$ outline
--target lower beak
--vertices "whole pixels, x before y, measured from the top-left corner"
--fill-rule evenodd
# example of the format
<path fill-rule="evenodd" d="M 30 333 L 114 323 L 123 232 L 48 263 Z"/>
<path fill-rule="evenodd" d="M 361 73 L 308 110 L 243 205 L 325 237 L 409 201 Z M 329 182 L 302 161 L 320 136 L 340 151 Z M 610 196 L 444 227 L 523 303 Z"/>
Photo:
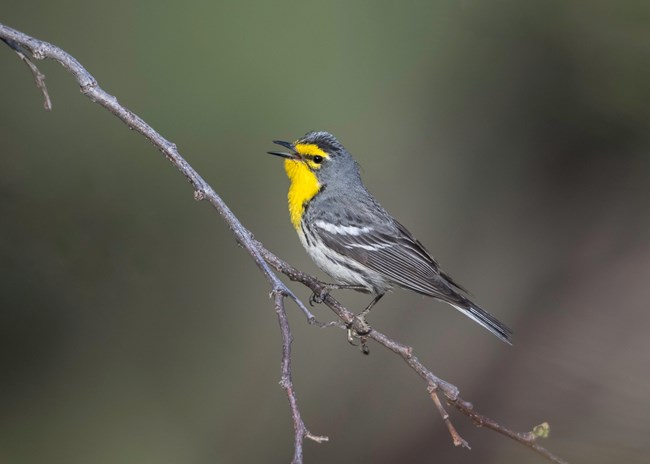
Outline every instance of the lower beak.
<path fill-rule="evenodd" d="M 297 160 L 301 158 L 295 151 L 292 143 L 288 142 L 280 141 L 275 141 L 272 142 L 276 144 L 292 150 L 292 153 L 273 151 L 269 151 L 266 153 L 270 154 L 288 159 Z"/>

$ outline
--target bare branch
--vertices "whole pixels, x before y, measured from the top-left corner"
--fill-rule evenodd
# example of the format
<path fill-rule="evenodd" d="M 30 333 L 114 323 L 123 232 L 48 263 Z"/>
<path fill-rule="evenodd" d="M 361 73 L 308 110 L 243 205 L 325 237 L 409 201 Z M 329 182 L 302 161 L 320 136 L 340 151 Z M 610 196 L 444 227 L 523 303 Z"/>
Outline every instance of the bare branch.
<path fill-rule="evenodd" d="M 44 109 L 51 112 L 52 106 L 51 100 L 45 83 L 45 75 L 41 73 L 35 64 L 28 58 L 19 45 L 14 40 L 3 38 L 2 40 L 11 48 L 14 50 L 19 57 L 29 68 L 33 75 L 36 85 L 42 92 L 44 99 Z"/>
<path fill-rule="evenodd" d="M 273 293 L 289 296 L 296 303 L 306 316 L 309 323 L 321 325 L 306 307 L 267 265 L 251 233 L 246 229 L 223 201 L 209 185 L 189 164 L 178 152 L 176 145 L 164 138 L 143 120 L 132 112 L 118 103 L 117 99 L 100 88 L 93 76 L 73 57 L 63 50 L 49 43 L 35 39 L 0 23 L 0 37 L 8 44 L 15 44 L 28 50 L 35 59 L 51 58 L 63 65 L 63 67 L 74 75 L 81 88 L 81 92 L 93 101 L 104 107 L 124 122 L 127 126 L 143 135 L 164 154 L 167 159 L 183 174 L 194 189 L 194 197 L 197 201 L 206 200 L 217 210 L 229 226 L 238 243 L 249 253 L 270 284 Z M 304 436 L 319 442 L 325 441 L 325 437 L 317 437 L 308 432 L 301 420 Z M 297 408 L 292 386 L 288 393 L 292 409 Z M 302 463 L 302 451 L 295 450 L 301 460 L 293 460 L 297 464 Z"/>
<path fill-rule="evenodd" d="M 83 94 L 115 115 L 131 128 L 143 135 L 184 175 L 193 188 L 195 199 L 208 201 L 223 218 L 230 228 L 237 241 L 250 255 L 269 283 L 283 339 L 282 368 L 281 384 L 288 395 L 294 427 L 294 464 L 302 463 L 302 443 L 306 437 L 320 443 L 326 441 L 328 437 L 315 436 L 308 431 L 300 415 L 291 378 L 291 334 L 284 305 L 284 297 L 290 297 L 307 317 L 309 323 L 324 326 L 318 322 L 308 309 L 278 277 L 271 268 L 306 286 L 318 295 L 326 295 L 322 300 L 344 323 L 341 328 L 348 326 L 359 331 L 363 328 L 353 314 L 325 291 L 326 287 L 314 277 L 299 271 L 273 254 L 254 238 L 217 194 L 178 152 L 176 145 L 165 139 L 142 119 L 118 103 L 117 99 L 100 88 L 92 75 L 73 57 L 63 50 L 49 43 L 38 40 L 0 23 L 0 38 L 15 50 L 25 49 L 37 60 L 49 58 L 58 62 L 75 77 Z M 438 392 L 443 392 L 448 403 L 473 420 L 476 425 L 489 428 L 529 447 L 550 461 L 561 464 L 567 463 L 536 442 L 537 437 L 543 435 L 534 431 L 541 427 L 546 434 L 549 425 L 539 426 L 532 432 L 515 432 L 476 412 L 471 404 L 461 398 L 457 387 L 437 377 L 414 356 L 412 348 L 402 344 L 375 330 L 371 330 L 362 340 L 362 346 L 371 339 L 398 355 L 425 381 L 430 395 L 445 422 L 455 444 L 469 447 L 466 441 L 460 437 L 438 397 Z M 47 95 L 40 72 L 34 73 L 35 67 L 30 66 L 40 89 Z"/>
<path fill-rule="evenodd" d="M 291 463 L 296 464 L 303 462 L 303 451 L 302 447 L 305 437 L 320 443 L 330 440 L 325 436 L 317 436 L 312 434 L 306 427 L 301 417 L 297 404 L 297 400 L 292 382 L 291 365 L 291 346 L 293 339 L 291 334 L 287 316 L 284 305 L 284 299 L 285 295 L 279 290 L 274 290 L 271 294 L 274 300 L 275 307 L 281 330 L 283 341 L 282 351 L 281 378 L 280 384 L 287 394 L 289 400 L 292 416 L 294 428 L 294 457 Z"/>
<path fill-rule="evenodd" d="M 471 449 L 467 441 L 463 439 L 457 431 L 454 426 L 451 422 L 448 414 L 444 408 L 437 394 L 436 387 L 431 385 L 428 389 L 431 397 L 440 413 L 443 420 L 448 429 L 453 441 L 455 446 L 461 446 L 468 449 Z"/>
<path fill-rule="evenodd" d="M 559 464 L 568 464 L 568 462 L 560 458 L 535 441 L 540 435 L 533 433 L 537 426 L 530 432 L 516 432 L 477 412 L 473 408 L 472 404 L 461 399 L 462 398 L 458 398 L 454 401 L 447 401 L 454 406 L 461 412 L 471 418 L 477 426 L 491 429 L 529 447 L 550 461 Z M 544 424 L 546 432 L 546 437 L 548 434 L 548 424 Z"/>
<path fill-rule="evenodd" d="M 471 418 L 477 426 L 488 428 L 508 437 L 532 449 L 552 462 L 560 464 L 568 463 L 536 442 L 537 435 L 530 432 L 516 432 L 475 411 L 471 403 L 461 398 L 457 387 L 437 377 L 413 355 L 413 349 L 396 341 L 373 329 L 366 337 L 370 338 L 398 355 L 417 373 L 427 382 L 427 388 L 434 402 L 436 402 L 438 390 L 446 396 L 446 401 L 465 415 Z M 261 243 L 257 242 L 266 260 L 274 269 L 286 275 L 292 280 L 297 281 L 305 285 L 319 296 L 327 288 L 314 277 L 302 272 L 285 262 L 263 247 Z M 343 306 L 328 293 L 323 302 L 332 309 L 342 321 L 355 327 L 356 321 L 353 313 Z M 469 449 L 469 444 L 461 438 L 449 420 L 449 419 L 441 404 L 439 409 L 456 445 L 460 444 Z"/>

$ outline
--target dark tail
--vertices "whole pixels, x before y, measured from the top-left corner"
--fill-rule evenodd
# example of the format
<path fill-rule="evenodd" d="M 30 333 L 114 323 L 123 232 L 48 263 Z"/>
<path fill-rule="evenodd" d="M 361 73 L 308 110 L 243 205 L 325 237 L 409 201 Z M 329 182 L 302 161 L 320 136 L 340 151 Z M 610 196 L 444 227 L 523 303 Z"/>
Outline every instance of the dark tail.
<path fill-rule="evenodd" d="M 473 320 L 491 332 L 507 344 L 512 345 L 511 339 L 512 335 L 512 331 L 508 327 L 486 311 L 484 310 L 467 299 L 466 298 L 463 305 L 451 303 L 454 307 Z"/>

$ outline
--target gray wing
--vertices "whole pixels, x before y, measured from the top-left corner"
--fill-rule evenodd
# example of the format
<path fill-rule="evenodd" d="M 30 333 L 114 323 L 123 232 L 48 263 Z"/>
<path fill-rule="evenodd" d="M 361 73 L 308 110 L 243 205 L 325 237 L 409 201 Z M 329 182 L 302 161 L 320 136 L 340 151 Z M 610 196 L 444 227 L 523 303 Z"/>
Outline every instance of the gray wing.
<path fill-rule="evenodd" d="M 319 236 L 326 246 L 385 276 L 399 286 L 444 301 L 448 303 L 510 345 L 512 331 L 500 321 L 474 303 L 461 292 L 467 292 L 441 270 L 438 264 L 421 244 L 405 227 L 391 218 L 386 217 L 384 222 L 357 221 L 343 222 L 339 219 L 336 223 L 326 222 L 318 219 L 313 222 L 312 230 Z"/>
<path fill-rule="evenodd" d="M 413 237 L 404 226 L 393 220 L 388 221 L 384 224 L 372 223 L 368 221 L 330 223 L 317 219 L 312 226 L 313 231 L 320 237 L 324 244 L 339 253 L 349 257 L 372 270 L 385 276 L 397 285 L 419 293 L 456 304 L 462 303 L 464 298 L 451 287 L 463 290 L 440 270 L 439 266 L 418 240 Z"/>

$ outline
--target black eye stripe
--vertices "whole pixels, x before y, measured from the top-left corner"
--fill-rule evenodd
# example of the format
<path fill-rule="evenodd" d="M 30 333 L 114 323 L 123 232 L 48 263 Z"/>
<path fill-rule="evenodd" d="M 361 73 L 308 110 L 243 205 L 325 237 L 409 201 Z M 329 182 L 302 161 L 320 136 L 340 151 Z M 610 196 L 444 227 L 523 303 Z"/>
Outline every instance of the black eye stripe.
<path fill-rule="evenodd" d="M 326 158 L 325 156 L 314 154 L 303 154 L 301 155 L 300 155 L 303 161 L 305 162 L 309 161 L 314 163 L 315 164 L 321 164 Z"/>

